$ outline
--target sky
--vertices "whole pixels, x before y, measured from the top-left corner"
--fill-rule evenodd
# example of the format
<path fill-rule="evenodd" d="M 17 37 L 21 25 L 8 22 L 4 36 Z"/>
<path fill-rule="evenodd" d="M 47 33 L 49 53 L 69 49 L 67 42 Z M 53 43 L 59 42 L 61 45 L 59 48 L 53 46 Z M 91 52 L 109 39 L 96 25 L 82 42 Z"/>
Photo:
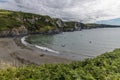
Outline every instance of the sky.
<path fill-rule="evenodd" d="M 114 19 L 110 20 L 112 19 L 108 20 L 97 21 L 96 23 L 103 24 L 116 25 L 120 25 L 120 18 L 118 18 Z"/>
<path fill-rule="evenodd" d="M 77 21 L 81 22 L 92 23 L 96 22 L 99 23 L 113 24 L 120 25 L 120 0 L 0 0 L 0 9 L 6 9 L 18 11 L 21 11 L 35 13 L 44 15 L 48 15 L 52 17 L 59 18 L 61 18 L 63 20 Z"/>

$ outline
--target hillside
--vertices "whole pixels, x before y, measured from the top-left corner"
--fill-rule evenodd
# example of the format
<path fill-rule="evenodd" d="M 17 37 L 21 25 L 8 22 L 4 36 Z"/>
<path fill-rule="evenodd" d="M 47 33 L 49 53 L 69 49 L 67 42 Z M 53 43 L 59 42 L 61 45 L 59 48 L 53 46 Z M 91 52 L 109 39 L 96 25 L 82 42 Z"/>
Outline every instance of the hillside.
<path fill-rule="evenodd" d="M 52 31 L 56 32 L 55 31 L 57 32 L 57 30 L 59 27 L 55 22 L 56 20 L 51 18 L 48 16 L 43 16 L 35 14 L 29 13 L 17 12 L 4 10 L 0 10 L 0 25 L 1 37 L 3 33 L 3 37 L 5 32 L 7 36 L 8 35 L 13 36 L 16 34 L 19 35 L 23 35 L 29 33 L 35 33 L 40 32 L 40 33 L 44 32 L 48 32 Z"/>
<path fill-rule="evenodd" d="M 117 49 L 112 52 L 106 53 L 99 56 L 93 59 L 87 59 L 83 61 L 73 62 L 69 64 L 46 64 L 41 66 L 29 65 L 25 67 L 13 68 L 6 69 L 2 70 L 0 70 L 0 80 L 119 80 L 120 78 L 120 49 Z"/>
<path fill-rule="evenodd" d="M 64 22 L 60 19 L 56 18 L 57 19 L 53 18 L 52 18 L 48 16 L 35 14 L 29 13 L 19 12 L 4 10 L 0 10 L 0 36 L 9 36 L 24 35 L 31 33 L 49 33 L 47 34 L 54 33 L 59 33 L 63 31 L 67 31 L 71 30 L 74 31 L 76 27 L 77 30 L 77 27 L 82 27 L 80 26 L 76 26 L 76 23 L 78 22 L 73 23 L 73 25 L 69 25 Z M 71 29 L 67 30 L 68 26 Z"/>
<path fill-rule="evenodd" d="M 116 25 L 112 25 L 102 24 L 91 23 L 87 23 L 87 25 L 86 23 L 84 27 L 85 29 L 98 28 L 115 28 L 120 27 L 120 26 Z"/>
<path fill-rule="evenodd" d="M 65 31 L 73 31 L 85 29 L 97 28 L 110 27 L 115 27 L 114 25 L 110 26 L 112 25 L 96 24 L 85 24 L 78 22 L 73 21 L 69 21 L 65 22 L 60 19 L 56 18 L 52 18 L 48 16 L 35 14 L 29 13 L 20 12 L 5 10 L 0 10 L 0 35 L 1 37 L 8 36 L 16 36 L 25 35 L 30 33 L 34 34 L 32 33 L 45 33 L 50 34 L 59 33 Z M 116 26 L 116 27 L 120 27 L 120 26 Z"/>

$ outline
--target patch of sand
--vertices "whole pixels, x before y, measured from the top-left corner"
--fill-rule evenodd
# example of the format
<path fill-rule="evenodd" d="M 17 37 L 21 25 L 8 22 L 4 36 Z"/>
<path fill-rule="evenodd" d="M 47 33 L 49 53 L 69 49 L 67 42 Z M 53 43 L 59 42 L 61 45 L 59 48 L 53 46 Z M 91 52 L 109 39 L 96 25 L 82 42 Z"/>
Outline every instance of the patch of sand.
<path fill-rule="evenodd" d="M 43 52 L 39 50 L 34 49 L 36 48 L 25 47 L 25 46 L 21 44 L 20 39 L 21 38 L 14 39 L 16 38 L 0 38 L 0 61 L 4 62 L 8 62 L 12 63 L 16 66 L 22 65 L 25 64 L 34 64 L 39 65 L 47 63 L 67 63 L 71 61 L 66 59 L 56 56 L 50 55 L 48 55 Z"/>

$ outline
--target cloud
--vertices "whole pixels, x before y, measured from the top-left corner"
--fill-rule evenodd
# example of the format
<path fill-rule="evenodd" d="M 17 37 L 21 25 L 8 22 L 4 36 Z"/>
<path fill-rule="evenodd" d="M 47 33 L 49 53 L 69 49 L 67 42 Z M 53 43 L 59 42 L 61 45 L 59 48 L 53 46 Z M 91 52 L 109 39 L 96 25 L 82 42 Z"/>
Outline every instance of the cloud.
<path fill-rule="evenodd" d="M 0 0 L 1 4 L 2 3 L 8 2 L 5 0 Z"/>
<path fill-rule="evenodd" d="M 64 20 L 71 20 L 87 22 L 93 22 L 103 20 L 107 20 L 111 19 L 120 18 L 120 0 L 4 0 L 7 2 L 2 3 L 1 0 L 0 1 L 0 8 L 7 9 L 9 9 L 21 11 L 30 12 L 39 14 L 43 14 L 48 15 L 54 17 L 60 18 Z"/>

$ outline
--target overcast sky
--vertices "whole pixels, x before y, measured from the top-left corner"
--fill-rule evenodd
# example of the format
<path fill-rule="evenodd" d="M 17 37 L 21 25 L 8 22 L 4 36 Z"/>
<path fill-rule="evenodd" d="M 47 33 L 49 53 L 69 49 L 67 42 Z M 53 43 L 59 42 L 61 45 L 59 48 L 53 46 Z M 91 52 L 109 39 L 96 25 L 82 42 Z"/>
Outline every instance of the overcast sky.
<path fill-rule="evenodd" d="M 47 15 L 54 17 L 60 18 L 64 20 L 72 20 L 86 22 L 94 22 L 104 20 L 102 21 L 107 20 L 108 20 L 120 18 L 120 0 L 0 0 L 0 8 L 3 9 L 8 9 L 22 11 L 35 13 Z"/>

